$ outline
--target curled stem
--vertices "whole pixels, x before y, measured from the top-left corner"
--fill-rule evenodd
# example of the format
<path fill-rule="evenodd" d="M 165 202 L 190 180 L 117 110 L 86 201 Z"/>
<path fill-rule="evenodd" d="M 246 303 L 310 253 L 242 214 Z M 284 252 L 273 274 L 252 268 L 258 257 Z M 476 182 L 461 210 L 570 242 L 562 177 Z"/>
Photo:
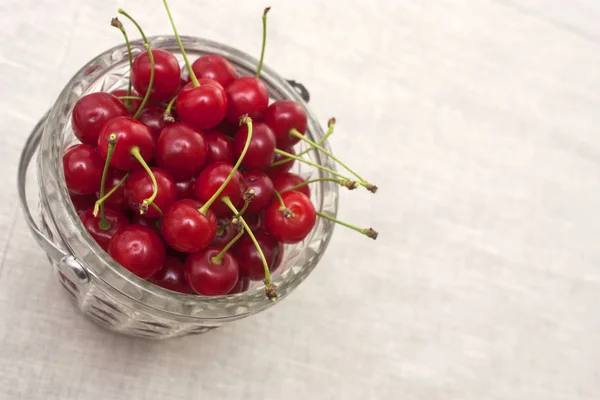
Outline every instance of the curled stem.
<path fill-rule="evenodd" d="M 141 155 L 140 150 L 138 146 L 133 146 L 130 150 L 130 154 L 139 162 L 147 173 L 151 180 L 153 187 L 153 192 L 151 196 L 143 201 L 139 208 L 141 216 L 147 212 L 149 205 L 152 205 L 161 215 L 162 213 L 159 207 L 154 204 L 153 202 L 157 195 L 158 189 L 158 185 L 155 177 L 153 173 Z"/>
<path fill-rule="evenodd" d="M 375 240 L 378 236 L 378 232 L 371 228 L 360 228 L 351 224 L 338 220 L 326 214 L 317 211 L 316 214 L 320 217 L 335 223 L 356 231 L 370 238 Z"/>

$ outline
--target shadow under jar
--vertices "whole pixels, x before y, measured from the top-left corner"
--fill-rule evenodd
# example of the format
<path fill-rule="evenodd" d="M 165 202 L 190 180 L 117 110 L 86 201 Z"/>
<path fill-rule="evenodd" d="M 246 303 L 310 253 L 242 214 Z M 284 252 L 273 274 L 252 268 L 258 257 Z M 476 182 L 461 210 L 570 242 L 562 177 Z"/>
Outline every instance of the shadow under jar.
<path fill-rule="evenodd" d="M 334 224 L 319 218 L 315 227 L 303 242 L 293 245 L 286 245 L 282 262 L 272 278 L 280 298 L 275 303 L 266 298 L 262 282 L 254 282 L 246 292 L 233 295 L 209 297 L 176 293 L 154 285 L 132 274 L 109 257 L 85 230 L 71 202 L 63 175 L 62 156 L 66 148 L 76 142 L 71 125 L 71 111 L 80 97 L 91 92 L 108 91 L 126 87 L 129 71 L 127 50 L 124 44 L 107 51 L 90 61 L 67 84 L 47 116 L 33 131 L 24 148 L 19 167 L 19 192 L 27 221 L 35 238 L 47 253 L 59 281 L 83 314 L 105 328 L 128 335 L 159 339 L 202 333 L 227 323 L 255 314 L 279 302 L 297 287 L 313 270 L 324 252 L 333 232 Z M 242 75 L 251 75 L 255 73 L 258 60 L 236 49 L 207 40 L 189 37 L 181 37 L 190 60 L 208 53 L 219 54 L 230 60 Z M 317 142 L 324 134 L 315 116 L 307 107 L 299 91 L 267 66 L 263 66 L 261 77 L 267 86 L 272 101 L 280 99 L 293 99 L 307 108 L 308 122 L 307 136 Z M 338 185 L 332 182 L 323 181 L 311 185 L 311 197 L 317 211 L 336 216 L 338 203 Z M 27 167 L 36 150 L 39 205 L 39 228 L 28 207 L 25 192 Z M 175 54 L 183 67 L 183 62 L 175 38 L 171 36 L 149 38 L 151 47 L 165 49 Z M 308 179 L 332 177 L 331 175 L 308 165 L 296 162 L 292 171 Z M 336 168 L 330 158 L 311 150 L 306 156 L 311 160 L 332 169 Z M 131 42 L 134 57 L 144 50 L 142 41 Z M 297 145 L 298 152 L 307 147 L 302 142 Z"/>

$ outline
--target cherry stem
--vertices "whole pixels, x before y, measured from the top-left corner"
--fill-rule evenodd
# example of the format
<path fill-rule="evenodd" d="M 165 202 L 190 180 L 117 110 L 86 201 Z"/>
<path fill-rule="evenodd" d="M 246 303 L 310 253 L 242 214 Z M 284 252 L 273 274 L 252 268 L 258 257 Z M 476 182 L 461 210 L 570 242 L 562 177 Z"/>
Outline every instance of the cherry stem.
<path fill-rule="evenodd" d="M 188 59 L 185 51 L 180 37 L 178 33 L 173 19 L 168 5 L 167 0 L 163 0 L 163 3 L 167 12 L 170 22 L 181 52 L 183 57 L 191 79 L 193 83 L 194 87 L 201 86 L 200 85 Z"/>
<path fill-rule="evenodd" d="M 155 177 L 153 173 L 141 155 L 140 150 L 138 146 L 133 146 L 130 150 L 130 154 L 140 163 L 145 170 L 149 176 L 153 185 L 153 192 L 151 196 L 143 201 L 139 208 L 141 216 L 143 215 L 148 211 L 148 206 L 152 204 L 157 211 L 161 214 L 163 214 L 159 207 L 154 204 L 153 202 L 157 195 L 158 189 L 158 185 Z"/>
<path fill-rule="evenodd" d="M 321 137 L 317 143 L 320 145 L 326 141 L 333 133 L 336 120 L 333 117 L 329 119 L 328 124 L 328 130 L 326 134 L 322 137 Z M 271 166 L 277 166 L 283 164 L 292 160 L 291 158 L 287 158 L 280 160 L 271 164 Z M 312 146 L 308 148 L 297 154 L 295 155 L 299 157 L 300 157 L 312 150 L 314 150 Z"/>
<path fill-rule="evenodd" d="M 133 64 L 133 57 L 129 40 L 125 28 L 118 18 L 114 17 L 111 21 L 111 25 L 117 28 L 122 32 L 126 45 L 128 53 L 129 66 L 130 72 L 128 82 L 127 96 L 131 96 L 132 86 L 131 76 L 131 72 Z M 126 108 L 131 107 L 131 102 L 129 98 L 125 99 L 125 104 Z"/>
<path fill-rule="evenodd" d="M 266 7 L 264 10 L 262 17 L 262 36 L 261 53 L 259 61 L 257 68 L 256 77 L 260 77 L 260 76 L 262 69 L 265 51 L 266 46 L 267 28 L 267 13 L 269 12 L 270 8 L 271 7 Z"/>
<path fill-rule="evenodd" d="M 213 195 L 199 210 L 204 216 L 210 207 L 214 203 L 231 180 L 240 166 L 246 154 L 249 147 L 252 136 L 252 119 L 247 116 L 242 116 L 240 119 L 240 125 L 245 123 L 248 128 L 248 133 L 246 142 L 240 156 L 228 176 L 219 188 Z"/>
<path fill-rule="evenodd" d="M 116 133 L 111 133 L 108 137 L 108 144 L 107 157 L 105 163 L 101 180 L 100 191 L 100 198 L 104 197 L 104 195 L 106 180 L 110 164 L 118 139 Z M 103 230 L 108 230 L 111 226 L 109 222 L 106 218 L 103 202 L 100 202 L 100 208 L 101 218 L 99 222 L 99 227 Z M 97 209 L 98 203 L 96 203 L 94 209 L 93 213 L 94 217 L 97 217 Z"/>
<path fill-rule="evenodd" d="M 175 121 L 172 115 L 171 114 L 171 110 L 177 98 L 177 96 L 174 96 L 168 104 L 166 108 L 163 116 L 163 120 L 166 122 L 173 122 Z"/>
<path fill-rule="evenodd" d="M 93 215 L 96 217 L 100 208 L 107 199 L 124 183 L 129 176 L 129 173 L 128 173 L 124 175 L 124 176 L 110 191 L 103 196 L 102 196 L 96 201 L 94 206 Z"/>
<path fill-rule="evenodd" d="M 292 216 L 293 214 L 286 206 L 282 197 L 278 190 L 274 190 L 274 193 L 276 197 L 277 197 L 280 204 L 280 206 L 279 210 L 283 212 L 285 218 L 288 218 Z"/>
<path fill-rule="evenodd" d="M 155 64 L 153 54 L 150 47 L 149 43 L 141 27 L 134 18 L 122 9 L 119 9 L 118 12 L 128 18 L 136 27 L 139 31 L 142 37 L 144 43 L 144 47 L 148 54 L 151 66 L 151 71 L 149 83 L 144 97 L 141 103 L 136 112 L 133 116 L 133 119 L 138 119 L 139 115 L 144 108 L 149 99 L 150 94 L 154 83 L 155 68 Z"/>
<path fill-rule="evenodd" d="M 248 207 L 251 201 L 254 197 L 255 193 L 254 189 L 250 188 L 251 189 L 246 190 L 244 194 L 244 201 L 245 201 L 244 205 L 240 211 L 239 214 L 234 217 L 238 217 L 244 214 Z"/>
<path fill-rule="evenodd" d="M 264 282 L 265 286 L 265 291 L 268 298 L 273 301 L 277 300 L 277 295 L 275 289 L 271 283 L 271 277 L 268 265 L 266 259 L 262 250 L 252 231 L 242 216 L 239 217 L 239 218 L 244 227 L 256 248 L 261 258 L 263 264 L 265 276 Z M 224 204 L 226 204 L 235 215 L 240 214 L 236 208 L 233 204 L 228 196 L 224 196 L 221 200 Z"/>
<path fill-rule="evenodd" d="M 346 180 L 334 178 L 315 178 L 317 179 L 308 180 L 287 189 L 286 191 L 290 191 L 295 190 L 301 187 L 312 183 L 324 181 L 328 181 L 337 183 L 341 186 L 345 187 L 349 190 L 353 190 L 359 187 L 359 183 L 355 181 Z"/>
<path fill-rule="evenodd" d="M 242 237 L 244 233 L 244 229 L 241 229 L 235 237 L 229 241 L 221 251 L 215 256 L 211 258 L 211 262 L 216 265 L 220 265 L 223 257 L 228 250 Z"/>
<path fill-rule="evenodd" d="M 320 169 L 338 177 L 347 180 L 351 180 L 350 178 L 343 175 L 326 167 L 313 162 L 302 158 L 292 154 L 276 148 L 275 151 L 276 154 L 279 154 L 298 161 L 312 166 L 316 168 Z"/>
<path fill-rule="evenodd" d="M 375 240 L 379 234 L 374 229 L 370 228 L 363 229 L 345 222 L 336 219 L 326 214 L 317 211 L 316 214 L 320 217 L 337 224 L 344 226 L 348 228 L 356 231 L 370 238 Z"/>

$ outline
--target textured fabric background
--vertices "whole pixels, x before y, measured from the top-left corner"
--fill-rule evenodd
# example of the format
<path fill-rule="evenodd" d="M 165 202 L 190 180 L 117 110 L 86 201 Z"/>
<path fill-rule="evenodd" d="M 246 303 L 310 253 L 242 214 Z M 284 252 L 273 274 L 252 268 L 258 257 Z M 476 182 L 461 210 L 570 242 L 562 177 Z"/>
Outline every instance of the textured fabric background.
<path fill-rule="evenodd" d="M 600 245 L 600 120 L 600 2 L 589 0 L 434 0 L 272 1 L 266 62 L 284 75 L 305 83 L 312 95 L 311 107 L 324 122 L 333 115 L 339 123 L 331 142 L 335 152 L 381 186 L 376 197 L 362 191 L 342 194 L 340 217 L 381 231 L 376 243 L 339 227 L 317 271 L 289 298 L 267 312 L 205 335 L 164 342 L 149 342 L 109 334 L 76 314 L 52 275 L 45 256 L 30 237 L 16 201 L 17 160 L 27 134 L 70 77 L 85 62 L 122 38 L 108 23 L 120 6 L 138 18 L 149 34 L 171 33 L 160 0 L 0 0 L 0 205 L 0 398 L 57 400 L 118 399 L 276 399 L 563 400 L 600 398 Z M 259 54 L 261 1 L 170 1 L 181 33 L 211 38 Z"/>

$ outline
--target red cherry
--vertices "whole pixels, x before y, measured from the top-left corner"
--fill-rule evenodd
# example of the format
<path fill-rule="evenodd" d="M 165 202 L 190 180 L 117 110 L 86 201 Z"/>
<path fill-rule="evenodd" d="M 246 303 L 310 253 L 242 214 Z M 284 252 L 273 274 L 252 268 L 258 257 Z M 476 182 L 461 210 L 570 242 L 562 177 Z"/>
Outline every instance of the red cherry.
<path fill-rule="evenodd" d="M 164 262 L 164 266 L 155 274 L 150 279 L 151 282 L 163 288 L 180 293 L 190 293 L 191 291 L 186 281 L 183 262 L 176 257 L 171 256 L 167 256 Z"/>
<path fill-rule="evenodd" d="M 189 83 L 180 90 L 175 104 L 178 115 L 182 121 L 200 130 L 205 130 L 214 127 L 224 118 L 227 111 L 227 99 L 224 88 L 218 82 L 208 79 L 199 79 L 200 86 L 194 87 L 193 83 Z"/>
<path fill-rule="evenodd" d="M 144 160 L 148 163 L 153 157 L 155 144 L 151 132 L 144 124 L 129 117 L 117 117 L 107 122 L 103 127 L 98 140 L 98 150 L 102 158 L 106 159 L 108 153 L 109 141 L 109 136 L 114 132 L 117 136 L 117 144 L 110 162 L 111 167 L 126 171 L 129 171 L 141 168 L 141 165 L 131 153 L 132 147 L 138 147 L 141 155 Z"/>
<path fill-rule="evenodd" d="M 246 235 L 239 240 L 236 246 L 234 253 L 239 265 L 240 271 L 240 275 L 248 277 L 253 280 L 264 280 L 265 278 L 263 262 L 257 249 L 250 237 Z M 264 255 L 270 271 L 274 270 L 275 263 L 279 256 L 279 244 L 276 239 L 264 232 L 255 232 L 255 237 Z"/>
<path fill-rule="evenodd" d="M 175 202 L 162 217 L 161 231 L 165 240 L 169 246 L 178 251 L 187 253 L 191 253 L 199 251 L 207 246 L 211 241 L 215 235 L 217 227 L 216 217 L 212 211 L 208 210 L 205 216 L 198 210 L 203 206 L 202 202 L 191 199 L 186 199 Z"/>
<path fill-rule="evenodd" d="M 256 170 L 250 170 L 242 173 L 245 183 L 246 189 L 254 189 L 254 196 L 248 205 L 246 212 L 249 213 L 257 213 L 267 208 L 273 200 L 274 192 L 274 185 L 270 178 L 263 172 Z"/>
<path fill-rule="evenodd" d="M 243 76 L 229 84 L 226 88 L 227 102 L 227 121 L 233 125 L 239 122 L 240 117 L 247 114 L 253 121 L 260 121 L 268 106 L 269 98 L 267 89 L 263 82 L 258 78 L 254 76 Z"/>
<path fill-rule="evenodd" d="M 156 146 L 155 155 L 158 166 L 171 173 L 175 179 L 182 180 L 188 179 L 198 174 L 204 164 L 207 157 L 207 145 L 201 132 L 182 122 L 175 122 L 165 127 L 160 135 Z"/>
<path fill-rule="evenodd" d="M 162 131 L 166 125 L 164 121 L 164 109 L 156 106 L 147 106 L 139 113 L 138 120 L 148 127 L 155 141 L 157 141 Z"/>
<path fill-rule="evenodd" d="M 127 115 L 127 111 L 122 103 L 114 96 L 108 93 L 102 92 L 97 92 L 86 95 L 80 98 L 75 105 L 72 112 L 72 125 L 75 136 L 83 143 L 95 146 L 98 141 L 98 137 L 104 124 L 111 119 L 117 117 Z"/>
<path fill-rule="evenodd" d="M 195 178 L 193 178 L 188 180 L 177 182 L 176 185 L 177 196 L 178 200 L 186 199 L 194 197 L 193 196 L 193 187 L 195 182 Z"/>
<path fill-rule="evenodd" d="M 214 264 L 212 259 L 218 255 L 221 250 L 214 248 L 208 248 L 192 254 L 185 260 L 185 276 L 192 290 L 198 294 L 208 296 L 213 296 L 224 295 L 231 291 L 237 282 L 239 277 L 239 267 L 235 258 L 227 252 L 222 257 L 220 264 Z"/>
<path fill-rule="evenodd" d="M 196 180 L 194 187 L 194 197 L 199 200 L 205 203 L 213 196 L 224 182 L 234 167 L 226 163 L 218 162 L 207 166 L 201 171 Z M 242 175 L 237 170 L 218 198 L 209 208 L 218 216 L 226 216 L 231 214 L 230 209 L 219 200 L 226 196 L 230 197 L 232 203 L 237 207 L 243 203 L 244 184 Z"/>
<path fill-rule="evenodd" d="M 255 214 L 245 213 L 243 217 L 246 222 L 251 230 L 254 232 L 263 231 L 264 229 L 264 213 L 260 212 L 262 213 Z"/>
<path fill-rule="evenodd" d="M 270 105 L 265 112 L 264 117 L 264 123 L 268 125 L 272 130 L 276 138 L 278 148 L 285 148 L 290 147 L 297 143 L 300 139 L 289 135 L 289 132 L 294 129 L 303 134 L 306 132 L 307 124 L 307 117 L 306 112 L 302 106 L 293 100 L 278 100 Z"/>
<path fill-rule="evenodd" d="M 133 99 L 127 99 L 129 100 L 122 99 L 124 100 L 119 100 L 127 110 L 127 115 L 130 116 L 134 115 L 137 110 L 141 104 L 141 100 Z M 128 96 L 127 89 L 117 89 L 109 93 L 118 98 Z M 139 96 L 139 94 L 132 89 L 130 96 Z"/>
<path fill-rule="evenodd" d="M 289 171 L 292 167 L 295 161 L 294 159 L 290 159 L 290 160 L 278 165 L 271 166 L 265 171 L 272 179 L 276 176 L 281 173 Z M 275 153 L 273 161 L 273 164 L 288 158 L 287 156 L 282 155 L 278 153 Z M 288 147 L 283 149 L 284 152 L 294 155 L 296 155 L 296 151 L 295 151 L 294 147 Z"/>
<path fill-rule="evenodd" d="M 163 266 L 165 259 L 165 247 L 159 236 L 151 229 L 147 227 L 139 225 L 129 225 L 119 230 L 113 237 L 110 242 L 108 249 L 108 253 L 113 259 L 131 272 L 144 279 L 148 279 L 153 275 Z"/>
<path fill-rule="evenodd" d="M 306 181 L 300 176 L 290 172 L 285 172 L 279 174 L 275 176 L 272 180 L 274 187 L 280 194 L 290 190 L 289 189 Z M 294 190 L 300 191 L 310 198 L 310 190 L 308 185 L 303 185 Z"/>
<path fill-rule="evenodd" d="M 293 214 L 288 217 L 284 216 L 284 212 L 280 209 L 281 205 L 279 201 L 275 200 L 267 210 L 265 214 L 264 221 L 267 232 L 280 242 L 285 243 L 296 243 L 302 241 L 310 232 L 313 228 L 316 222 L 316 211 L 309 197 L 298 191 L 290 191 L 280 194 L 287 208 Z"/>
<path fill-rule="evenodd" d="M 92 195 L 78 195 L 70 193 L 70 197 L 74 207 L 78 215 L 80 215 L 89 208 L 93 208 L 96 201 L 96 197 Z"/>
<path fill-rule="evenodd" d="M 122 183 L 104 202 L 104 204 L 118 210 L 124 210 L 128 208 L 128 204 L 127 200 L 125 196 L 125 183 Z M 127 172 L 115 169 L 110 169 L 107 176 L 105 184 L 105 193 L 107 193 L 111 190 L 123 179 Z M 99 199 L 99 192 L 96 193 Z"/>
<path fill-rule="evenodd" d="M 161 101 L 168 101 L 173 97 L 179 88 L 180 76 L 181 70 L 177 58 L 171 53 L 165 50 L 159 49 L 151 49 L 154 60 L 155 71 L 153 84 L 150 95 L 150 100 Z M 145 95 L 149 85 L 152 68 L 147 50 L 137 56 L 133 64 L 131 72 L 131 80 L 134 87 L 142 96 Z"/>
<path fill-rule="evenodd" d="M 142 225 L 149 228 L 153 230 L 160 235 L 161 233 L 161 219 L 154 219 L 148 218 L 138 213 L 134 213 L 130 219 L 130 224 Z"/>
<path fill-rule="evenodd" d="M 268 126 L 263 123 L 255 122 L 253 125 L 252 137 L 247 151 L 241 165 L 248 169 L 265 169 L 269 167 L 274 158 L 274 153 L 276 145 L 274 134 Z M 237 160 L 240 157 L 245 146 L 248 136 L 248 125 L 242 125 L 234 137 L 233 145 L 234 155 Z"/>
<path fill-rule="evenodd" d="M 93 208 L 89 208 L 80 215 L 80 218 L 84 226 L 93 238 L 104 250 L 108 250 L 108 248 L 111 238 L 115 235 L 117 231 L 129 224 L 129 220 L 125 214 L 112 208 L 104 206 L 105 215 L 109 225 L 108 229 L 102 229 L 100 226 L 101 216 L 94 217 L 93 212 Z"/>
<path fill-rule="evenodd" d="M 198 79 L 204 78 L 216 81 L 224 87 L 239 77 L 239 76 L 235 68 L 228 60 L 221 56 L 216 54 L 206 54 L 195 60 L 191 67 Z"/>
<path fill-rule="evenodd" d="M 221 248 L 226 246 L 238 233 L 237 229 L 230 222 L 230 218 L 221 217 L 217 219 L 217 227 L 215 235 L 210 243 L 210 247 Z"/>
<path fill-rule="evenodd" d="M 63 155 L 63 166 L 66 184 L 67 187 L 71 193 L 82 195 L 94 194 L 100 187 L 104 165 L 102 158 L 92 146 L 85 144 L 79 144 L 70 147 Z"/>
<path fill-rule="evenodd" d="M 148 198 L 153 194 L 154 188 L 153 182 L 145 170 L 137 170 L 130 175 L 125 184 L 125 196 L 128 200 L 129 206 L 133 211 L 139 212 L 139 208 L 143 201 Z M 174 179 L 169 173 L 161 169 L 151 166 L 151 170 L 154 175 L 157 182 L 158 191 L 153 203 L 163 212 L 169 208 L 177 199 L 177 194 Z M 145 214 L 146 218 L 159 218 L 161 214 L 151 205 Z"/>
<path fill-rule="evenodd" d="M 207 165 L 217 162 L 225 162 L 233 165 L 235 162 L 233 154 L 233 150 L 232 141 L 223 134 L 216 131 L 207 131 L 204 135 L 208 150 L 206 164 Z"/>
<path fill-rule="evenodd" d="M 250 278 L 243 276 L 239 276 L 238 280 L 235 286 L 230 290 L 228 294 L 235 294 L 242 293 L 248 290 L 250 282 Z"/>

